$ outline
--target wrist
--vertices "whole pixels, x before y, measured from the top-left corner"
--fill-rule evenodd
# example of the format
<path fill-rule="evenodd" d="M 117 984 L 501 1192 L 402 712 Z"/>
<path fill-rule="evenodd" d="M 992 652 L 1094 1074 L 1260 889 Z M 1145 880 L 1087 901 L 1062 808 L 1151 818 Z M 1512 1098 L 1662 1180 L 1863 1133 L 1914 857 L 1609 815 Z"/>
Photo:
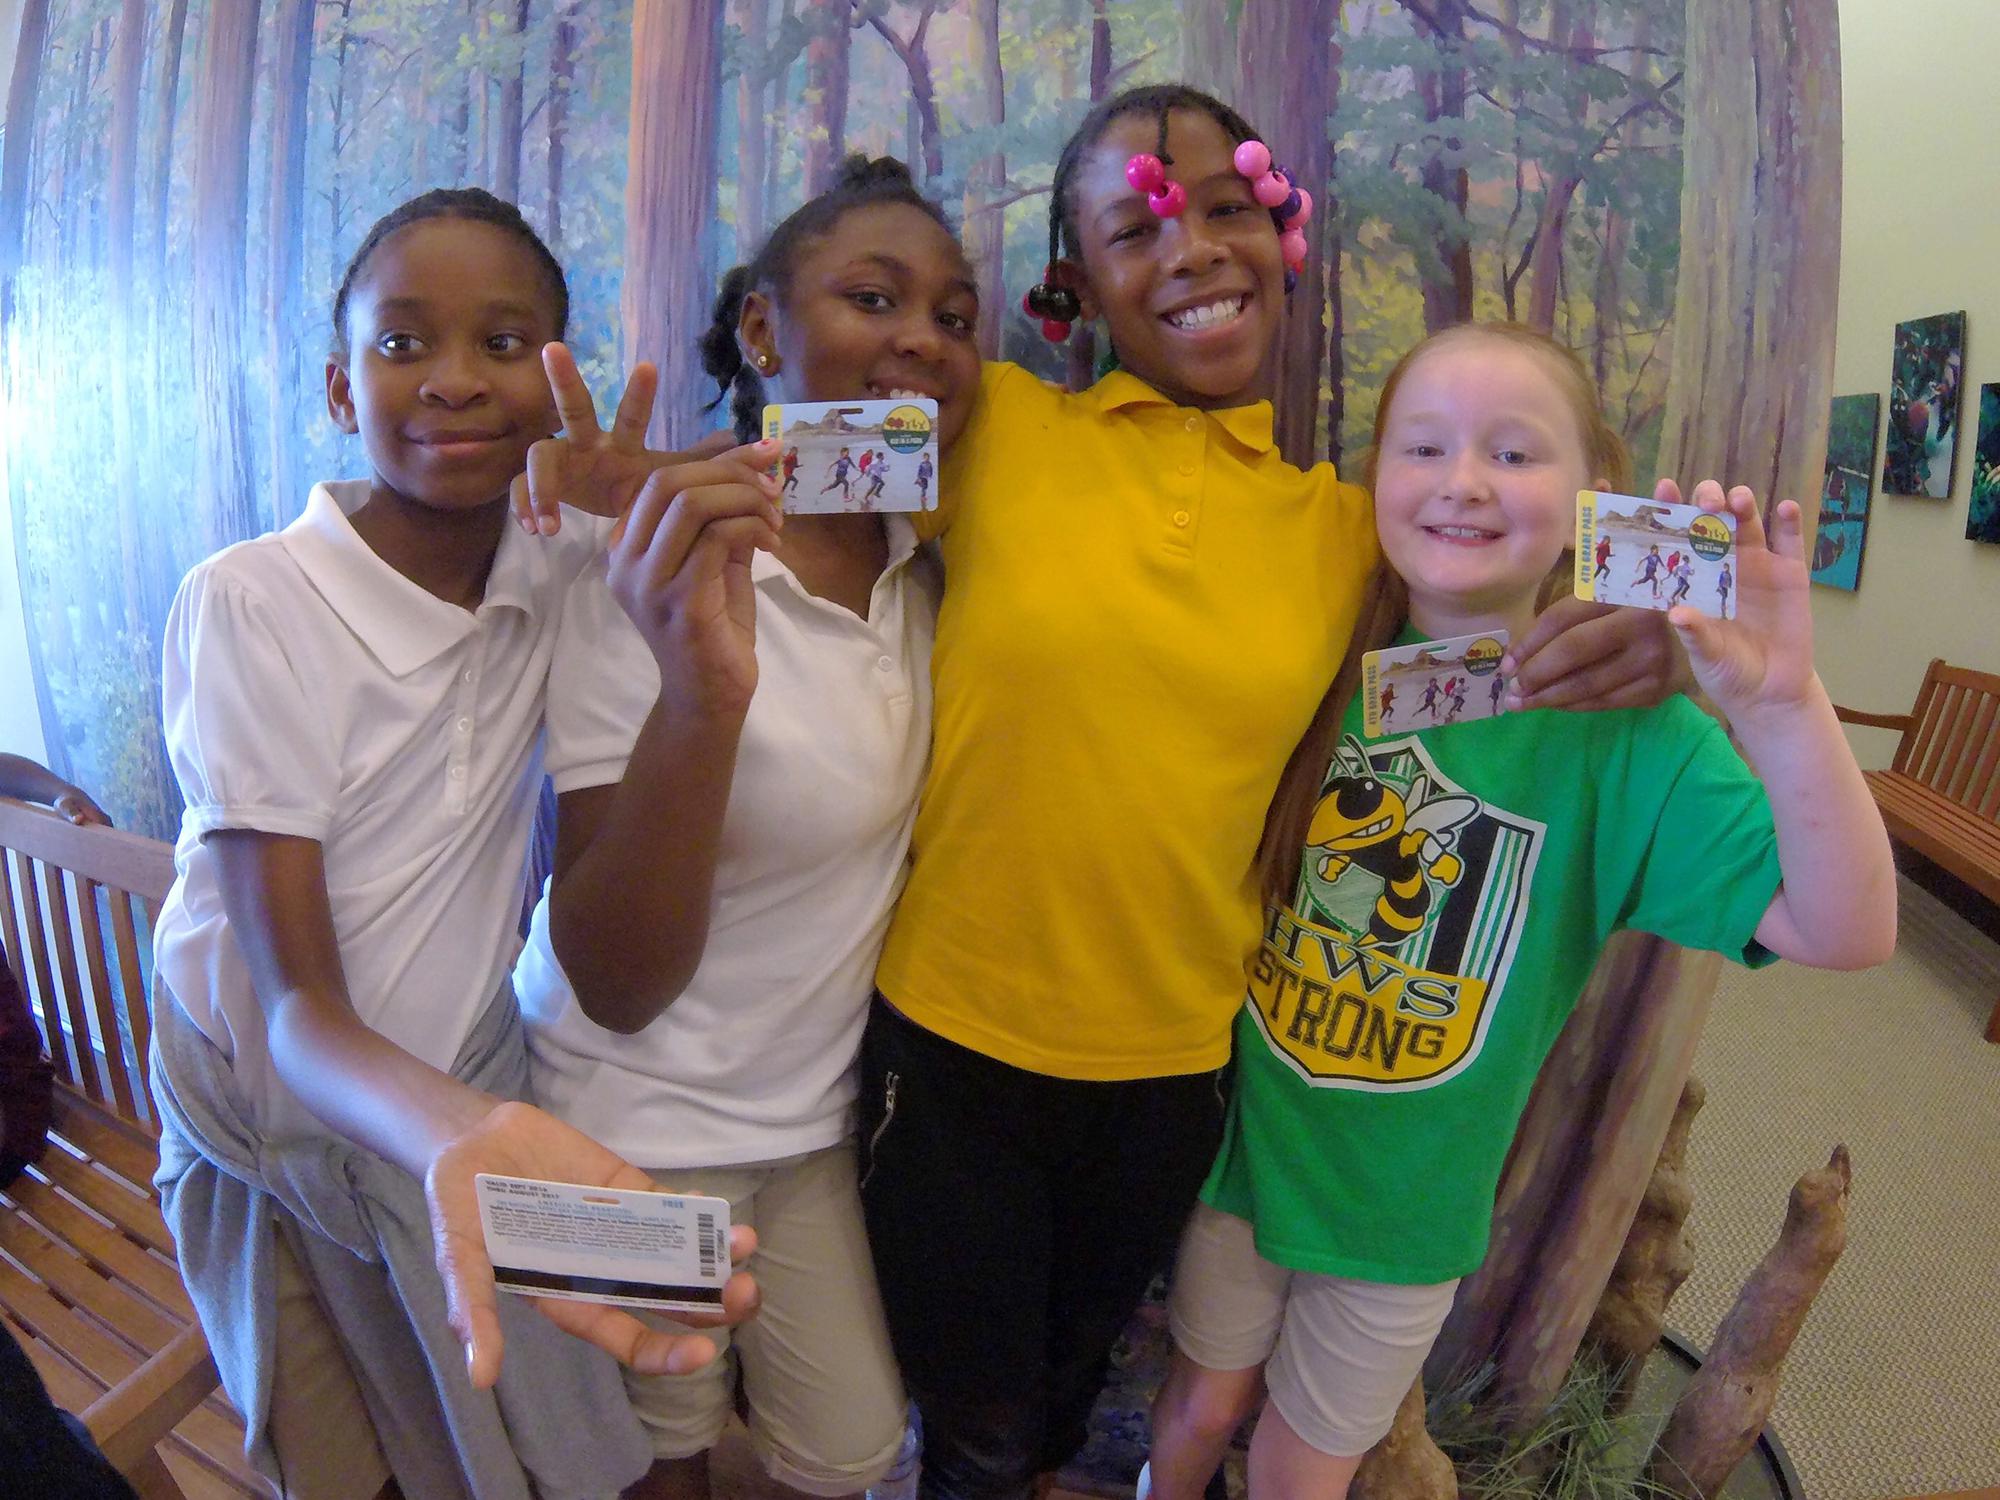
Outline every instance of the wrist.
<path fill-rule="evenodd" d="M 1833 718 L 1831 699 L 1816 672 L 1811 672 L 1796 691 L 1766 697 L 1760 696 L 1738 708 L 1722 704 L 1732 730 L 1745 741 L 1783 735 L 1822 718 Z"/>

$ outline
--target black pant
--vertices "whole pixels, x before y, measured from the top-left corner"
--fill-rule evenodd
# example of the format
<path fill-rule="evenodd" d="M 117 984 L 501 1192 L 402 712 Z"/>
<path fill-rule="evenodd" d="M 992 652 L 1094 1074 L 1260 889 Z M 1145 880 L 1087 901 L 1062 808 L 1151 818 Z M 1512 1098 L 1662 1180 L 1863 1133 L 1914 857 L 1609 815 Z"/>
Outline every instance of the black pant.
<path fill-rule="evenodd" d="M 1224 1100 L 1219 1072 L 1106 1083 L 1068 1080 L 1022 1070 L 957 1045 L 905 1019 L 877 995 L 867 1026 L 861 1056 L 861 1186 L 867 1225 L 894 1348 L 925 1425 L 920 1495 L 926 1500 L 1015 1500 L 1029 1494 L 1036 1474 L 1057 1468 L 1080 1448 L 1111 1349 L 1154 1273 L 1166 1267 L 1219 1143 Z"/>

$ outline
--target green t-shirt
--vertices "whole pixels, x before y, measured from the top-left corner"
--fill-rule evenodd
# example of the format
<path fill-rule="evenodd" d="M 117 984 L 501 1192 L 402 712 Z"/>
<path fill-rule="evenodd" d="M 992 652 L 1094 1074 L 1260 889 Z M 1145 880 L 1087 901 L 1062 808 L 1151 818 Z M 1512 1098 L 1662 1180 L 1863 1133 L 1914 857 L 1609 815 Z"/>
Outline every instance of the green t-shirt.
<path fill-rule="evenodd" d="M 1238 1074 L 1223 1145 L 1202 1194 L 1207 1203 L 1252 1222 L 1260 1254 L 1291 1269 L 1391 1283 L 1429 1284 L 1468 1274 L 1484 1257 L 1498 1178 L 1532 1085 L 1609 935 L 1629 927 L 1755 964 L 1771 960 L 1753 935 L 1781 880 L 1768 798 L 1718 725 L 1684 698 L 1651 709 L 1590 713 L 1530 712 L 1361 742 L 1358 702 L 1324 785 L 1293 906 L 1270 912 L 1234 1037 Z"/>

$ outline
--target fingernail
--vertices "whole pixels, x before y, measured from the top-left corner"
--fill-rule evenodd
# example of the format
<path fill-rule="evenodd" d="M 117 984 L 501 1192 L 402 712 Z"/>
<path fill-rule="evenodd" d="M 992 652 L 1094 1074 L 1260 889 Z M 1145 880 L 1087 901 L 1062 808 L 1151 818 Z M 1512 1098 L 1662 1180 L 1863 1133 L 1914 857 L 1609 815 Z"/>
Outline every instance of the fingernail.
<path fill-rule="evenodd" d="M 559 528 L 559 518 L 552 514 L 545 514 L 539 518 L 538 527 L 541 534 L 545 536 L 554 535 Z"/>
<path fill-rule="evenodd" d="M 1511 655 L 1503 655 L 1499 668 L 1503 677 L 1512 676 L 1518 669 L 1518 664 Z"/>

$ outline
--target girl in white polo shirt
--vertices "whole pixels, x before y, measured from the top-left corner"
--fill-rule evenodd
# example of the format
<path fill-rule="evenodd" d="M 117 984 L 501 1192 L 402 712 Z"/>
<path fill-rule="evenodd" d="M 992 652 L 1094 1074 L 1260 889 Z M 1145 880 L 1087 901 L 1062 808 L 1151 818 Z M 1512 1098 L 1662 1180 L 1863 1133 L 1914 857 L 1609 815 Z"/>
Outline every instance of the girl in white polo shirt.
<path fill-rule="evenodd" d="M 646 1469 L 650 1447 L 625 1408 L 613 1362 L 512 1301 L 496 1309 L 469 1188 L 475 1169 L 633 1186 L 633 1169 L 565 1125 L 522 1104 L 528 1075 L 508 984 L 549 668 L 563 599 L 603 542 L 602 525 L 578 525 L 545 547 L 505 526 L 509 486 L 557 420 L 535 352 L 562 333 L 568 302 L 562 270 L 513 207 L 475 189 L 427 193 L 386 216 L 362 242 L 335 300 L 326 397 L 336 425 L 363 438 L 370 478 L 316 486 L 299 520 L 200 563 L 181 585 L 166 628 L 163 696 L 168 747 L 187 802 L 174 883 L 156 926 L 155 1087 L 163 1130 L 159 1187 L 186 1278 L 256 1462 L 289 1496 L 370 1497 L 392 1476 L 409 1497 L 610 1496 Z M 656 1367 L 687 1368 L 712 1354 L 706 1340 L 633 1344 L 639 1325 L 606 1309 L 547 1303 L 552 1319 Z M 739 457 L 710 464 L 746 510 L 769 507 L 761 482 Z"/>
<path fill-rule="evenodd" d="M 857 1193 L 852 1121 L 854 1070 L 878 955 L 902 877 L 930 736 L 929 656 L 939 586 L 933 560 L 902 515 L 787 516 L 772 554 L 757 551 L 761 523 L 746 517 L 711 522 L 697 495 L 637 504 L 589 632 L 607 640 L 598 665 L 551 679 L 549 769 L 562 800 L 556 870 L 516 972 L 540 1100 L 573 1124 L 682 1189 L 723 1195 L 758 1234 L 759 1319 L 735 1332 L 731 1357 L 690 1380 L 627 1375 L 660 1461 L 639 1495 L 706 1494 L 706 1452 L 723 1430 L 740 1370 L 755 1449 L 771 1478 L 795 1492 L 825 1496 L 861 1492 L 895 1461 L 906 1408 L 884 1324 Z M 851 159 L 837 186 L 781 223 L 755 259 L 727 276 L 703 350 L 747 441 L 770 399 L 821 400 L 913 393 L 937 398 L 943 444 L 962 427 L 979 383 L 974 279 L 955 240 L 899 162 Z M 656 527 L 644 557 L 633 558 L 634 535 Z"/>

